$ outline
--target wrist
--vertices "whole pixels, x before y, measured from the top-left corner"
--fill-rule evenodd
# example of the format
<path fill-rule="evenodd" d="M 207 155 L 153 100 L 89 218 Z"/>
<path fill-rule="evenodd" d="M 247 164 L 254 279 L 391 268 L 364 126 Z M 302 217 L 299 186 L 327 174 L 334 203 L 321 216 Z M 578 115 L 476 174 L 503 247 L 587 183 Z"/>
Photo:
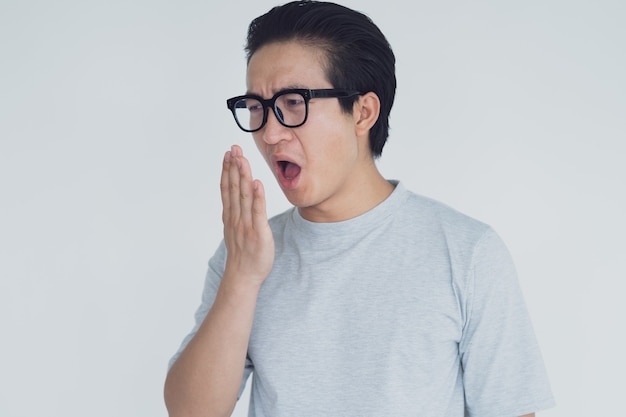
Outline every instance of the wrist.
<path fill-rule="evenodd" d="M 228 268 L 226 268 L 224 272 L 220 286 L 223 290 L 229 294 L 236 296 L 238 299 L 250 297 L 256 298 L 263 282 L 266 277 L 261 277 L 256 274 L 248 274 L 240 272 L 235 272 Z"/>

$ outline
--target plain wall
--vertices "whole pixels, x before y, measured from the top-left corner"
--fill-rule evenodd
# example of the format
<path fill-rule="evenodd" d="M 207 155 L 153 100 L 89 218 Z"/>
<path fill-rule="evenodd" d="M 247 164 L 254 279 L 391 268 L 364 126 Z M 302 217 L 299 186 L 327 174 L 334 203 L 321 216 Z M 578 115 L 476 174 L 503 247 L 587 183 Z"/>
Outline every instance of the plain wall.
<path fill-rule="evenodd" d="M 237 129 L 224 99 L 245 92 L 244 40 L 248 21 L 277 4 L 266 0 L 212 1 L 0 1 L 0 417 L 45 416 L 166 416 L 162 392 L 167 362 L 193 324 L 193 313 L 198 306 L 207 262 L 222 237 L 219 179 L 221 158 L 232 143 L 239 143 L 252 161 L 253 173 L 266 184 L 270 216 L 289 206 L 248 136 Z M 626 58 L 625 8 L 623 1 L 398 1 L 343 1 L 371 16 L 389 38 L 397 57 L 398 92 L 391 122 L 391 137 L 378 166 L 387 178 L 401 179 L 410 190 L 435 198 L 494 226 L 513 254 L 558 404 L 541 417 L 607 416 L 622 412 L 622 379 L 626 371 L 621 341 L 626 313 L 618 283 L 626 278 L 625 256 Z M 240 401 L 234 415 L 245 416 L 246 400 Z"/>

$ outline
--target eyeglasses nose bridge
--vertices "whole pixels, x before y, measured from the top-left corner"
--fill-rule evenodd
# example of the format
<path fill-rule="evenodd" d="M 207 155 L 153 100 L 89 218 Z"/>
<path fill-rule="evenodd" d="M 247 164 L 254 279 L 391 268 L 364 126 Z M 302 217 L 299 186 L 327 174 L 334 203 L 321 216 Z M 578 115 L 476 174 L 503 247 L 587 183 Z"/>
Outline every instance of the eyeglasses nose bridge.
<path fill-rule="evenodd" d="M 276 103 L 266 103 L 265 114 L 264 122 L 263 123 L 262 128 L 267 126 L 269 122 L 270 116 L 270 112 L 275 119 L 281 127 L 287 127 L 284 120 L 284 116 L 281 109 L 274 104 Z"/>
<path fill-rule="evenodd" d="M 280 95 L 277 95 L 270 99 L 263 100 L 262 104 L 264 107 L 264 120 L 262 124 L 261 128 L 265 127 L 268 121 L 269 117 L 270 109 L 277 121 L 283 126 L 287 127 L 284 117 L 283 111 L 277 106 L 277 101 L 280 97 Z"/>
<path fill-rule="evenodd" d="M 281 124 L 285 125 L 285 120 L 283 112 L 276 104 L 276 102 L 274 102 L 272 108 L 273 112 L 277 119 Z"/>

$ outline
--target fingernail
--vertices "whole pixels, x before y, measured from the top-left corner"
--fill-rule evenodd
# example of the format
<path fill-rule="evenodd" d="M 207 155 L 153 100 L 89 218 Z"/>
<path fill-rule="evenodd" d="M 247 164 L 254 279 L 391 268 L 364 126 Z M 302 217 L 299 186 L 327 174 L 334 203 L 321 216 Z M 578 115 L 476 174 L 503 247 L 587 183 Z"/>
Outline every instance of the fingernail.
<path fill-rule="evenodd" d="M 229 151 L 225 153 L 224 161 L 227 163 L 229 163 L 231 158 L 231 152 Z"/>

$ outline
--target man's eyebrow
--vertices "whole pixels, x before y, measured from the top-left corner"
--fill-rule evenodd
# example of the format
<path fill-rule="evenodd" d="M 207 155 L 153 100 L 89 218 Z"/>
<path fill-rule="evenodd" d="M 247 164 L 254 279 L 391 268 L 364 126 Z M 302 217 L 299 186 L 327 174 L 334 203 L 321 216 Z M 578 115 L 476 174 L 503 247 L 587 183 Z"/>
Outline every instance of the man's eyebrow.
<path fill-rule="evenodd" d="M 295 84 L 287 86 L 280 90 L 279 91 L 283 90 L 292 89 L 309 89 L 304 86 L 300 84 Z"/>
<path fill-rule="evenodd" d="M 308 91 L 308 88 L 302 85 L 298 84 L 294 84 L 290 85 L 284 86 L 279 89 L 272 89 L 270 94 L 274 95 L 282 91 L 283 91 L 291 89 L 307 89 Z M 246 94 L 247 95 L 257 95 L 261 96 L 258 94 L 247 89 Z"/>

